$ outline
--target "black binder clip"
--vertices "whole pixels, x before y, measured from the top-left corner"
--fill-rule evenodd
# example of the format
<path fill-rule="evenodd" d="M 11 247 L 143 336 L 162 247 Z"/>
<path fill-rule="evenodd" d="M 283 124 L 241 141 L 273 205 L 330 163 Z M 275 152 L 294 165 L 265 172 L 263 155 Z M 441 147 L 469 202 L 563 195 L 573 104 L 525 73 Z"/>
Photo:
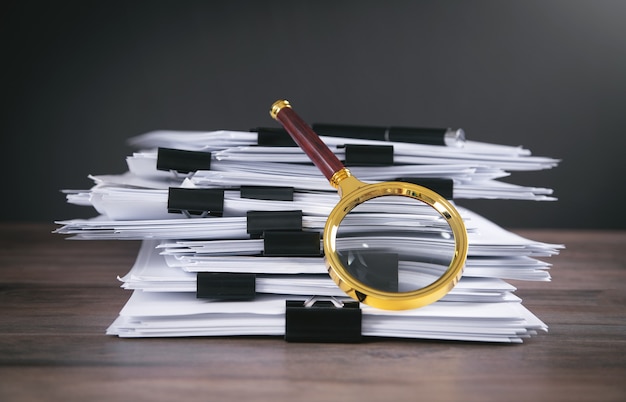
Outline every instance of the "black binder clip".
<path fill-rule="evenodd" d="M 168 191 L 168 212 L 173 213 L 181 213 L 190 218 L 195 216 L 202 218 L 210 215 L 219 217 L 223 216 L 224 194 L 224 189 L 188 188 L 170 187 Z"/>
<path fill-rule="evenodd" d="M 199 170 L 209 170 L 211 165 L 211 152 L 190 151 L 166 148 L 158 148 L 157 161 L 157 170 L 170 171 L 177 177 L 181 175 L 189 176 Z"/>
<path fill-rule="evenodd" d="M 452 146 L 461 147 L 465 142 L 465 134 L 462 129 L 440 128 L 401 127 L 395 126 L 388 127 L 380 126 L 370 126 L 327 124 L 314 123 L 312 126 L 313 130 L 322 136 L 344 137 L 374 140 L 381 141 L 400 142 L 430 145 Z"/>
<path fill-rule="evenodd" d="M 257 143 L 259 146 L 276 147 L 294 147 L 298 145 L 295 142 L 287 132 L 287 131 L 281 128 L 256 128 L 249 131 L 257 132 Z"/>
<path fill-rule="evenodd" d="M 399 292 L 399 257 L 397 253 L 391 253 L 378 250 L 371 250 L 371 252 L 360 251 L 359 253 L 355 254 L 348 253 L 341 257 L 343 265 L 352 276 L 362 283 L 377 289 L 390 292 Z"/>
<path fill-rule="evenodd" d="M 414 184 L 422 186 L 432 190 L 449 200 L 453 200 L 454 192 L 454 183 L 452 179 L 438 178 L 423 178 L 401 177 L 396 180 Z"/>
<path fill-rule="evenodd" d="M 343 302 L 333 298 L 324 298 L 314 297 L 304 302 L 300 301 L 286 300 L 285 340 L 291 342 L 359 343 L 362 339 L 362 313 L 359 303 L 355 301 Z"/>
<path fill-rule="evenodd" d="M 270 200 L 281 201 L 293 201 L 294 191 L 294 187 L 264 186 L 240 186 L 240 197 L 248 199 Z"/>
<path fill-rule="evenodd" d="M 389 166 L 394 164 L 394 150 L 392 145 L 384 145 L 380 146 L 376 145 L 367 145 L 345 144 L 345 166 Z"/>
<path fill-rule="evenodd" d="M 263 233 L 264 245 L 264 256 L 290 256 L 313 257 L 317 257 L 321 256 L 320 233 L 307 231 L 266 231 Z"/>
<path fill-rule="evenodd" d="M 246 213 L 247 219 L 247 233 L 253 238 L 260 238 L 265 232 L 276 231 L 302 232 L 302 218 L 303 214 L 301 210 L 293 210 L 291 211 L 249 211 Z"/>
<path fill-rule="evenodd" d="M 256 275 L 247 273 L 227 273 L 197 272 L 196 297 L 200 299 L 229 300 L 251 300 L 255 298 L 256 290 Z"/>

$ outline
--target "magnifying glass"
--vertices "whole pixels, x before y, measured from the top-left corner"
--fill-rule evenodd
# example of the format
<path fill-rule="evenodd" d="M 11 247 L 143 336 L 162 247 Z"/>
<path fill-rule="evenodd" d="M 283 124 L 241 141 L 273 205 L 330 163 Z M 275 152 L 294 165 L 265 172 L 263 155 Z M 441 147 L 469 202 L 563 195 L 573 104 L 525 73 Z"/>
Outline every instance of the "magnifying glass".
<path fill-rule="evenodd" d="M 350 172 L 303 119 L 292 108 L 287 100 L 278 100 L 271 106 L 270 115 L 280 123 L 339 193 L 340 200 L 328 216 L 323 233 L 323 243 L 325 259 L 329 274 L 336 284 L 348 295 L 358 301 L 374 307 L 390 310 L 404 310 L 426 306 L 445 296 L 460 280 L 467 255 L 468 244 L 467 233 L 463 220 L 458 212 L 448 200 L 428 188 L 405 182 L 385 182 L 368 184 L 360 181 Z"/>

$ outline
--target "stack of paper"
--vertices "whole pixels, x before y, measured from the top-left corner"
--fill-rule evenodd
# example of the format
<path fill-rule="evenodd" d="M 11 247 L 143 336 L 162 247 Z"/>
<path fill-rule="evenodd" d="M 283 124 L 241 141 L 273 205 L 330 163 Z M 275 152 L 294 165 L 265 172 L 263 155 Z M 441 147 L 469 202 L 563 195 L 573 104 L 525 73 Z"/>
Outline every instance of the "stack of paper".
<path fill-rule="evenodd" d="M 128 170 L 125 174 L 90 176 L 96 184 L 89 190 L 66 191 L 68 202 L 94 208 L 99 214 L 92 219 L 60 221 L 57 232 L 75 239 L 142 239 L 143 243 L 136 262 L 128 274 L 119 278 L 123 287 L 134 292 L 107 333 L 124 337 L 189 336 L 285 335 L 286 300 L 308 301 L 316 297 L 330 297 L 335 304 L 349 301 L 328 275 L 322 254 L 310 256 L 267 256 L 263 235 L 250 233 L 248 211 L 300 211 L 302 230 L 322 234 L 327 215 L 339 199 L 335 191 L 298 147 L 292 146 L 260 146 L 256 132 L 219 131 L 207 133 L 160 131 L 144 134 L 129 141 L 140 150 L 127 158 Z M 523 306 L 507 279 L 549 281 L 549 264 L 541 259 L 558 253 L 563 246 L 533 241 L 514 234 L 469 210 L 457 205 L 468 229 L 469 243 L 468 258 L 462 279 L 452 291 L 439 301 L 423 308 L 407 311 L 386 311 L 362 305 L 362 335 L 367 336 L 503 342 L 518 342 L 548 327 Z M 532 156 L 527 149 L 468 141 L 461 147 L 428 145 L 337 137 L 321 137 L 340 159 L 346 159 L 346 144 L 393 146 L 393 163 L 386 166 L 355 166 L 350 168 L 356 177 L 367 182 L 398 180 L 446 180 L 453 184 L 453 199 L 513 199 L 539 201 L 554 200 L 551 189 L 519 186 L 498 181 L 513 172 L 548 169 L 557 166 L 558 159 Z M 249 300 L 198 299 L 199 277 L 205 273 L 254 274 L 256 295 Z M 222 202 L 219 211 L 205 211 L 202 217 L 172 208 L 170 202 L 171 189 L 215 189 Z M 210 168 L 187 172 L 159 170 L 157 148 L 210 153 Z M 426 234 L 420 240 L 420 249 L 436 254 L 440 248 L 450 246 L 445 237 L 428 235 L 443 233 L 445 224 L 412 207 L 411 217 Z M 355 237 L 362 227 L 376 231 L 402 221 L 408 212 L 401 205 L 385 214 L 366 214 L 367 220 L 354 223 Z M 293 189 L 290 199 L 260 199 L 244 195 L 245 186 Z M 410 271 L 425 278 L 437 278 L 440 274 L 434 266 L 425 262 L 403 261 Z M 414 242 L 405 244 L 402 232 L 413 228 L 394 226 L 399 235 L 393 240 L 410 254 L 416 249 Z"/>

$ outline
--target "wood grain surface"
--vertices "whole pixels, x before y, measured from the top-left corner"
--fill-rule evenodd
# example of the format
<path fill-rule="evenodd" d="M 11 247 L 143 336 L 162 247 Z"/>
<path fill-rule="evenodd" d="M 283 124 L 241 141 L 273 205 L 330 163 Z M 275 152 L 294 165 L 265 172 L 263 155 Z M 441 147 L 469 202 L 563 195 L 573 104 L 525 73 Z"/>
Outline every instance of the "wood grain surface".
<path fill-rule="evenodd" d="M 359 344 L 309 344 L 287 343 L 280 338 L 260 337 L 147 339 L 124 339 L 103 335 L 106 328 L 115 318 L 131 292 L 120 289 L 116 276 L 125 274 L 134 261 L 139 244 L 131 241 L 71 241 L 50 233 L 55 227 L 43 224 L 0 224 L 0 401 L 86 401 L 91 400 L 170 401 L 438 401 L 625 401 L 626 393 L 626 232 L 537 230 L 517 232 L 531 239 L 565 244 L 568 248 L 548 261 L 553 263 L 551 283 L 514 282 L 526 306 L 550 326 L 550 330 L 519 345 L 505 345 L 434 341 L 372 340 Z"/>

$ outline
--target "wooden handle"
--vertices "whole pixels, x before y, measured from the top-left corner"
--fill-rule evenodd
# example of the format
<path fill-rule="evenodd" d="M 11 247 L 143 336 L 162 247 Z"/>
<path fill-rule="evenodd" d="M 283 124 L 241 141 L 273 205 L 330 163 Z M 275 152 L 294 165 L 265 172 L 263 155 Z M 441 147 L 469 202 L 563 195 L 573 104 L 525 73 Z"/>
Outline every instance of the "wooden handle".
<path fill-rule="evenodd" d="M 292 108 L 288 101 L 284 100 L 280 100 L 273 103 L 270 113 L 272 117 L 281 123 L 286 130 L 298 145 L 308 156 L 329 181 L 335 173 L 344 168 L 342 163 L 305 121 L 300 118 Z"/>

